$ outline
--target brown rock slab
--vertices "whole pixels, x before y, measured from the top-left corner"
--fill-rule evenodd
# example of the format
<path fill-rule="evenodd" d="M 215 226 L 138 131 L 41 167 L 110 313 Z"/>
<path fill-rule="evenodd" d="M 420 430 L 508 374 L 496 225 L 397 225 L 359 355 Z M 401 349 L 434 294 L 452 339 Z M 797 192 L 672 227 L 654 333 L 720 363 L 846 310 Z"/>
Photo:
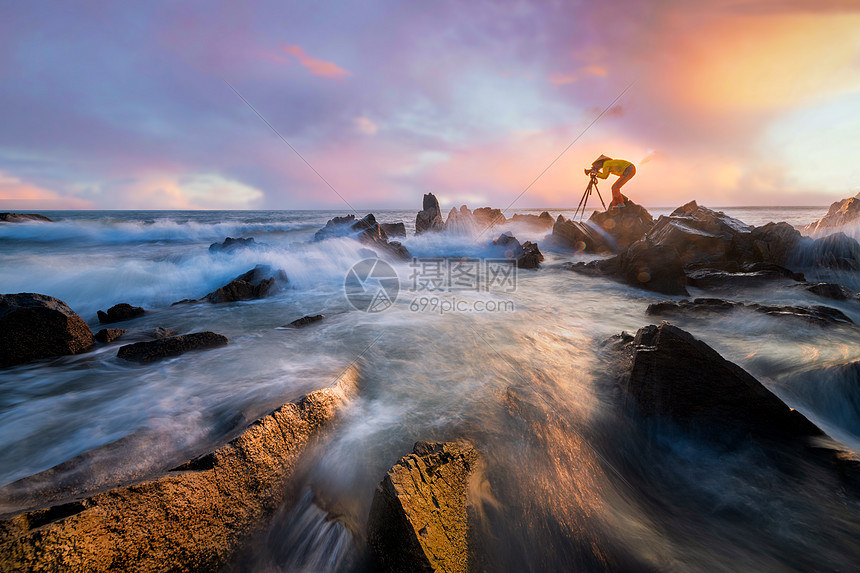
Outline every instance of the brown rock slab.
<path fill-rule="evenodd" d="M 0 295 L 0 368 L 38 359 L 86 352 L 93 347 L 93 335 L 85 321 L 72 310 L 61 300 L 45 295 L 33 293 L 12 294 Z"/>
<path fill-rule="evenodd" d="M 177 356 L 189 351 L 213 348 L 228 344 L 228 339 L 222 335 L 207 331 L 176 336 L 149 341 L 138 342 L 120 347 L 117 353 L 117 357 L 130 361 L 145 363 L 169 357 Z"/>
<path fill-rule="evenodd" d="M 134 307 L 127 303 L 121 303 L 109 308 L 107 312 L 99 310 L 97 313 L 98 319 L 100 323 L 105 324 L 113 323 L 128 320 L 144 314 L 145 310 L 141 307 Z"/>
<path fill-rule="evenodd" d="M 112 342 L 118 339 L 123 335 L 129 331 L 124 329 L 108 328 L 99 330 L 94 337 L 97 341 L 104 343 Z"/>
<path fill-rule="evenodd" d="M 304 316 L 289 323 L 286 327 L 291 328 L 300 328 L 314 323 L 322 320 L 325 316 L 321 314 L 319 315 L 310 315 Z"/>
<path fill-rule="evenodd" d="M 468 507 L 469 503 L 469 481 L 479 462 L 479 455 L 469 444 L 458 442 L 439 443 L 417 442 L 412 453 L 404 457 L 390 469 L 376 490 L 370 511 L 368 527 L 368 543 L 383 571 L 463 572 L 473 570 L 470 545 Z"/>
<path fill-rule="evenodd" d="M 6 518 L 0 525 L 0 570 L 9 571 L 213 571 L 223 567 L 244 542 L 263 529 L 276 509 L 283 505 L 288 495 L 288 481 L 301 454 L 311 439 L 334 421 L 337 412 L 355 390 L 357 373 L 351 368 L 334 387 L 317 391 L 284 406 L 255 422 L 236 438 L 208 455 L 196 459 L 160 477 L 125 487 L 120 487 L 79 500 Z"/>

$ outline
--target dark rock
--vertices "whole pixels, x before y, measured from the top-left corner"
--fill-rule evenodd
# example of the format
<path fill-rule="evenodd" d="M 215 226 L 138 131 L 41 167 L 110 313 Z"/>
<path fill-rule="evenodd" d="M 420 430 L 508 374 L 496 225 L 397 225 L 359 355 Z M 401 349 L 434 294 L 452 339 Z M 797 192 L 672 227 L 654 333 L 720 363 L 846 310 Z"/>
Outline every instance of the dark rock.
<path fill-rule="evenodd" d="M 92 332 L 85 322 L 61 300 L 48 296 L 34 293 L 0 294 L 0 368 L 43 358 L 82 353 L 90 350 L 94 345 Z"/>
<path fill-rule="evenodd" d="M 788 281 L 801 282 L 805 281 L 803 273 L 796 273 L 777 265 L 771 265 L 764 263 L 755 263 L 751 265 L 745 265 L 739 273 L 707 268 L 687 271 L 688 285 L 708 290 L 723 289 L 752 288 L 770 286 L 777 281 Z"/>
<path fill-rule="evenodd" d="M 472 213 L 476 224 L 481 231 L 493 226 L 506 224 L 507 220 L 503 212 L 498 209 L 487 207 L 483 207 L 474 210 Z"/>
<path fill-rule="evenodd" d="M 590 228 L 602 231 L 604 242 L 612 252 L 620 252 L 626 250 L 630 245 L 644 237 L 649 230 L 654 227 L 654 220 L 648 211 L 643 207 L 629 200 L 624 204 L 610 207 L 604 212 L 593 212 L 589 219 Z"/>
<path fill-rule="evenodd" d="M 31 221 L 54 222 L 54 221 L 47 217 L 39 214 L 24 214 L 18 213 L 4 212 L 0 214 L 0 222 L 7 222 L 14 223 Z"/>
<path fill-rule="evenodd" d="M 321 315 L 310 315 L 304 316 L 291 322 L 286 326 L 290 328 L 300 328 L 319 321 L 323 319 L 325 315 L 319 314 Z"/>
<path fill-rule="evenodd" d="M 139 342 L 120 347 L 116 356 L 125 360 L 144 363 L 150 362 L 169 357 L 177 356 L 189 351 L 219 347 L 228 344 L 228 339 L 222 335 L 207 331 L 170 337 L 146 342 Z"/>
<path fill-rule="evenodd" d="M 806 251 L 799 254 L 799 264 L 806 264 L 807 266 L 855 271 L 860 269 L 860 244 L 854 239 L 841 232 L 833 234 L 813 241 L 811 246 Z M 811 262 L 805 259 L 811 256 Z"/>
<path fill-rule="evenodd" d="M 744 370 L 723 358 L 706 344 L 680 329 L 665 322 L 658 326 L 646 326 L 638 331 L 634 340 L 625 347 L 626 367 L 620 379 L 624 393 L 634 400 L 640 414 L 647 418 L 656 417 L 671 420 L 689 432 L 729 443 L 744 439 L 750 435 L 788 440 L 820 436 L 822 432 L 798 412 L 791 409 Z"/>
<path fill-rule="evenodd" d="M 538 247 L 538 245 L 529 241 L 522 244 L 523 254 L 518 257 L 517 261 L 517 265 L 519 268 L 532 269 L 539 267 L 544 258 Z"/>
<path fill-rule="evenodd" d="M 416 442 L 412 453 L 404 457 L 392 467 L 377 487 L 371 507 L 368 523 L 368 543 L 381 569 L 389 572 L 416 571 L 464 572 L 473 570 L 468 509 L 469 505 L 469 483 L 479 461 L 478 453 L 468 444 L 455 442 L 443 443 Z"/>
<path fill-rule="evenodd" d="M 554 244 L 580 252 L 597 253 L 607 255 L 611 252 L 609 247 L 606 243 L 602 233 L 588 224 L 565 219 L 561 214 L 553 225 L 551 237 Z"/>
<path fill-rule="evenodd" d="M 97 313 L 99 322 L 103 324 L 108 324 L 132 319 L 145 313 L 145 310 L 141 307 L 134 307 L 126 303 L 120 303 L 110 308 L 106 313 L 100 310 Z"/>
<path fill-rule="evenodd" d="M 237 238 L 227 237 L 223 243 L 212 243 L 209 247 L 209 252 L 233 252 L 241 249 L 254 248 L 258 248 L 263 245 L 256 243 L 254 237 L 246 238 Z"/>
<path fill-rule="evenodd" d="M 406 230 L 404 222 L 397 222 L 395 223 L 381 223 L 379 224 L 383 232 L 389 237 L 406 237 Z"/>
<path fill-rule="evenodd" d="M 789 224 L 784 222 L 768 223 L 760 227 L 753 228 L 749 236 L 750 243 L 746 245 L 738 238 L 736 242 L 736 249 L 741 252 L 739 257 L 747 261 L 758 261 L 774 263 L 779 265 L 786 266 L 795 263 L 798 249 L 805 241 L 799 232 Z"/>
<path fill-rule="evenodd" d="M 841 285 L 832 283 L 820 282 L 807 285 L 800 285 L 807 291 L 821 297 L 837 300 L 857 300 L 857 293 Z"/>
<path fill-rule="evenodd" d="M 128 332 L 128 330 L 111 328 L 105 328 L 107 329 L 102 329 L 96 333 L 94 338 L 98 341 L 103 343 L 107 343 L 112 342 L 118 339 Z"/>
<path fill-rule="evenodd" d="M 171 306 L 183 305 L 187 304 L 198 303 L 201 301 L 197 299 L 182 299 L 182 300 L 172 303 Z"/>
<path fill-rule="evenodd" d="M 352 235 L 352 226 L 355 222 L 355 216 L 351 214 L 343 217 L 335 217 L 331 219 L 326 223 L 325 227 L 317 231 L 314 236 L 314 241 L 319 241 L 331 238 L 338 237 L 348 236 Z"/>
<path fill-rule="evenodd" d="M 638 288 L 670 295 L 689 295 L 686 289 L 687 279 L 679 255 L 673 247 L 661 245 L 650 245 L 643 240 L 633 244 L 623 253 L 611 258 L 570 265 L 569 270 L 592 276 L 606 276 Z"/>
<path fill-rule="evenodd" d="M 240 275 L 224 286 L 206 295 L 204 299 L 209 302 L 215 304 L 263 298 L 282 284 L 288 283 L 288 279 L 283 270 L 274 270 L 266 265 L 258 265 L 253 269 Z"/>
<path fill-rule="evenodd" d="M 833 308 L 819 305 L 807 306 L 745 304 L 726 300 L 710 298 L 697 298 L 692 301 L 682 300 L 677 302 L 671 301 L 663 301 L 651 304 L 647 307 L 646 314 L 651 315 L 709 315 L 724 314 L 737 310 L 753 311 L 776 317 L 786 317 L 796 319 L 801 319 L 810 324 L 823 327 L 844 324 L 854 324 L 843 312 Z"/>
<path fill-rule="evenodd" d="M 437 199 L 432 193 L 424 194 L 423 201 L 423 210 L 418 213 L 416 217 L 416 234 L 419 234 L 430 231 L 444 231 L 445 225 Z"/>
<path fill-rule="evenodd" d="M 345 217 L 336 217 L 327 222 L 326 226 L 315 234 L 314 241 L 335 237 L 351 237 L 363 243 L 381 250 L 392 258 L 399 260 L 408 260 L 411 256 L 408 250 L 401 243 L 394 241 L 388 241 L 388 236 L 383 226 L 377 222 L 373 214 L 369 214 L 357 221 L 352 214 Z M 405 234 L 405 226 L 402 234 Z M 401 222 L 397 225 L 403 226 Z"/>
<path fill-rule="evenodd" d="M 332 424 L 336 415 L 356 389 L 357 371 L 351 367 L 334 387 L 314 392 L 256 421 L 229 443 L 160 477 L 66 503 L 13 516 L 0 521 L 0 571 L 220 571 L 246 542 L 264 530 L 276 510 L 291 501 L 290 480 L 301 454 L 313 439 Z"/>
<path fill-rule="evenodd" d="M 514 214 L 509 220 L 509 222 L 514 223 L 524 224 L 536 230 L 543 231 L 549 231 L 554 226 L 554 221 L 551 215 L 546 210 L 539 215 L 527 214 Z"/>
<path fill-rule="evenodd" d="M 836 228 L 853 222 L 860 218 L 860 193 L 859 195 L 838 201 L 833 203 L 824 217 L 815 222 L 801 228 L 802 233 L 808 235 L 820 234 L 826 230 Z"/>

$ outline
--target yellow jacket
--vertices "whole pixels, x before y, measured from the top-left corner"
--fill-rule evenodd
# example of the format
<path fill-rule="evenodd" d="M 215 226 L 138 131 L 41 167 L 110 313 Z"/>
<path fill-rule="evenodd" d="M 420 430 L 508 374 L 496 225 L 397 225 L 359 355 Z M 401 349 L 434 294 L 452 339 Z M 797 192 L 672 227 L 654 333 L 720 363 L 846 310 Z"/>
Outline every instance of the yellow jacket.
<path fill-rule="evenodd" d="M 596 174 L 597 178 L 606 179 L 610 173 L 621 177 L 628 166 L 634 165 L 631 162 L 620 159 L 612 159 L 610 160 L 605 160 L 601 171 Z"/>

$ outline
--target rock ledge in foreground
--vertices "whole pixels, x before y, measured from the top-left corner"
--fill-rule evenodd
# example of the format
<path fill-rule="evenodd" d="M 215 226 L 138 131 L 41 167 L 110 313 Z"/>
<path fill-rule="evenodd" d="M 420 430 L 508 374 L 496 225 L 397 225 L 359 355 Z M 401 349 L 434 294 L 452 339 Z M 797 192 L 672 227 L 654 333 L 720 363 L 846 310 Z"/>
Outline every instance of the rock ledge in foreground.
<path fill-rule="evenodd" d="M 219 347 L 228 344 L 228 339 L 222 335 L 208 331 L 176 336 L 149 341 L 138 342 L 120 347 L 117 353 L 117 357 L 130 361 L 144 363 L 155 361 L 161 359 L 180 355 L 189 351 Z"/>
<path fill-rule="evenodd" d="M 317 391 L 284 406 L 255 422 L 236 438 L 208 455 L 196 459 L 156 479 L 116 489 L 53 507 L 20 514 L 0 522 L 0 571 L 215 571 L 223 567 L 248 539 L 263 529 L 275 511 L 287 501 L 289 480 L 300 456 L 312 438 L 333 422 L 337 413 L 356 389 L 357 371 L 353 368 L 345 373 L 334 387 Z"/>
<path fill-rule="evenodd" d="M 468 502 L 469 480 L 479 461 L 479 455 L 472 446 L 463 442 L 431 443 L 418 441 L 411 452 L 391 468 L 377 488 L 370 511 L 368 527 L 368 543 L 383 571 L 425 571 L 464 572 L 474 569 L 470 557 Z"/>

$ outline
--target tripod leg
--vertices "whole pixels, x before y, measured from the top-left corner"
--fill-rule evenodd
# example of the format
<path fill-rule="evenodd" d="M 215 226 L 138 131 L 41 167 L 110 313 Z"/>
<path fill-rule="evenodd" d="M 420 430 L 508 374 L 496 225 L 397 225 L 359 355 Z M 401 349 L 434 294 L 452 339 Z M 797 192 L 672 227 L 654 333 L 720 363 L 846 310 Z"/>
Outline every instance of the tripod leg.
<path fill-rule="evenodd" d="M 603 200 L 596 183 L 594 184 L 594 188 L 597 192 L 597 193 L 605 212 L 607 210 L 606 206 Z"/>
<path fill-rule="evenodd" d="M 590 193 L 590 183 L 580 200 L 574 215 L 574 219 L 576 219 L 578 215 L 581 207 L 584 216 L 585 205 L 587 201 L 587 198 Z"/>

